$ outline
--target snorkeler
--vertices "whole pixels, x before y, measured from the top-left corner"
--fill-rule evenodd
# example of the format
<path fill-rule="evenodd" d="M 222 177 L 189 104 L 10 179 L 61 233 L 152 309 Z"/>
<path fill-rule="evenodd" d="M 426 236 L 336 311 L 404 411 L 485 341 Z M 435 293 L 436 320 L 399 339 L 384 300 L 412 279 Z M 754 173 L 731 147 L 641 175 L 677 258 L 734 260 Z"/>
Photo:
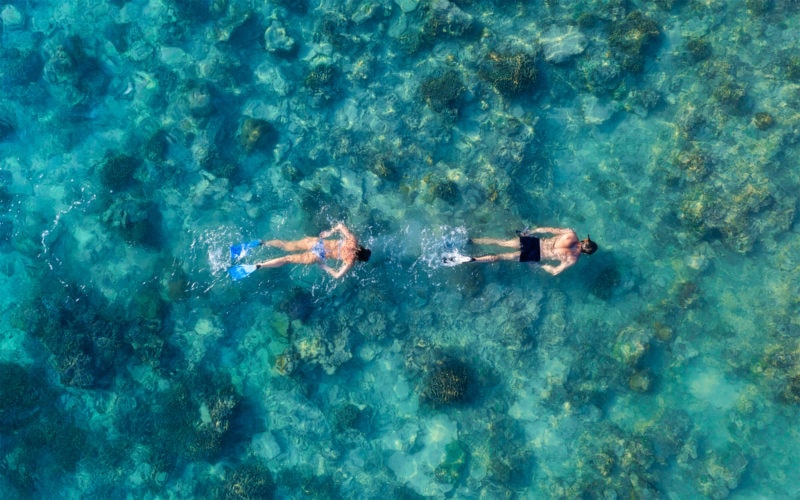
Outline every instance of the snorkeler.
<path fill-rule="evenodd" d="M 470 262 L 494 262 L 502 260 L 517 260 L 525 262 L 556 261 L 559 265 L 541 264 L 541 268 L 552 275 L 556 275 L 576 263 L 581 253 L 592 254 L 598 249 L 597 244 L 588 237 L 580 241 L 573 229 L 543 227 L 531 230 L 517 231 L 519 238 L 506 240 L 491 238 L 479 238 L 470 240 L 472 244 L 483 245 L 492 245 L 519 249 L 518 251 L 505 253 L 485 255 L 478 257 L 463 256 L 459 254 L 449 254 L 443 257 L 443 265 L 450 266 Z M 533 234 L 551 234 L 555 236 L 547 238 L 537 238 Z"/>
<path fill-rule="evenodd" d="M 299 264 L 308 265 L 317 263 L 329 274 L 335 278 L 339 278 L 352 268 L 356 261 L 368 262 L 372 252 L 359 244 L 354 234 L 340 222 L 331 229 L 320 233 L 318 237 L 306 237 L 300 240 L 292 241 L 275 240 L 259 241 L 261 245 L 279 248 L 288 252 L 299 252 L 276 258 L 255 264 L 255 268 L 273 268 L 282 266 L 286 264 Z M 327 265 L 327 259 L 341 260 L 342 264 L 338 269 L 334 269 Z M 337 240 L 326 240 L 337 232 L 342 236 Z"/>

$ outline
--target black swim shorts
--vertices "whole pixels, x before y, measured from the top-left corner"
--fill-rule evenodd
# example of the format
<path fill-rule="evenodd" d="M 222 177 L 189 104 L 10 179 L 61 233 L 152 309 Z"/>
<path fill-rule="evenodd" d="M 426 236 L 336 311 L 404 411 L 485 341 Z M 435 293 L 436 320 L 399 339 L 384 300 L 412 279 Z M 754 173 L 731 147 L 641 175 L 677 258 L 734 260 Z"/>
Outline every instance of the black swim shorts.
<path fill-rule="evenodd" d="M 521 249 L 519 261 L 522 262 L 539 262 L 541 257 L 540 252 L 540 242 L 539 238 L 531 236 L 520 236 L 520 245 Z"/>

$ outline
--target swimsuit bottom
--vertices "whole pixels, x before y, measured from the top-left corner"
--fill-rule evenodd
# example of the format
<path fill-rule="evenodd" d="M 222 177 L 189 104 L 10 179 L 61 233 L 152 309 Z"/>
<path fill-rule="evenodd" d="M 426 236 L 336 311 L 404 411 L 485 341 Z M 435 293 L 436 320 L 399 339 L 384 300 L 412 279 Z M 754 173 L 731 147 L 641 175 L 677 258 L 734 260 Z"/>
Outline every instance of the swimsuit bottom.
<path fill-rule="evenodd" d="M 311 251 L 319 260 L 324 261 L 326 258 L 326 253 L 323 239 L 319 239 L 314 245 L 311 250 Z"/>
<path fill-rule="evenodd" d="M 539 262 L 541 257 L 540 252 L 540 239 L 532 236 L 520 236 L 520 245 L 521 249 L 519 261 L 522 262 Z"/>

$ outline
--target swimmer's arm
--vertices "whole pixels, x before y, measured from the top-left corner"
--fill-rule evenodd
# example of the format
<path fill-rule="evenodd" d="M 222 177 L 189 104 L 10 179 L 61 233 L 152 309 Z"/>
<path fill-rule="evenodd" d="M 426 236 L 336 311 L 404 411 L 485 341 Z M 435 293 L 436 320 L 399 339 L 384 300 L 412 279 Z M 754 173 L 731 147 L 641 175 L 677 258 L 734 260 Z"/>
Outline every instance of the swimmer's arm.
<path fill-rule="evenodd" d="M 342 224 L 344 223 L 339 222 L 333 227 L 329 230 L 321 232 L 319 236 L 322 238 L 327 238 L 331 236 L 337 232 L 341 233 L 344 238 L 355 238 L 353 234 Z"/>
<path fill-rule="evenodd" d="M 532 230 L 531 233 L 535 234 L 548 233 L 556 235 L 565 234 L 565 233 L 574 232 L 572 229 L 568 228 L 541 227 L 540 227 Z"/>
<path fill-rule="evenodd" d="M 549 264 L 544 264 L 540 266 L 543 270 L 554 276 L 558 274 L 568 267 L 565 263 L 561 262 L 558 266 L 554 266 Z"/>
<path fill-rule="evenodd" d="M 355 236 L 343 223 L 339 222 L 335 228 L 339 230 L 342 235 L 345 239 L 355 240 Z"/>
<path fill-rule="evenodd" d="M 337 270 L 335 270 L 326 264 L 322 264 L 322 268 L 330 275 L 334 278 L 340 278 L 352 267 L 353 263 L 345 263 Z"/>

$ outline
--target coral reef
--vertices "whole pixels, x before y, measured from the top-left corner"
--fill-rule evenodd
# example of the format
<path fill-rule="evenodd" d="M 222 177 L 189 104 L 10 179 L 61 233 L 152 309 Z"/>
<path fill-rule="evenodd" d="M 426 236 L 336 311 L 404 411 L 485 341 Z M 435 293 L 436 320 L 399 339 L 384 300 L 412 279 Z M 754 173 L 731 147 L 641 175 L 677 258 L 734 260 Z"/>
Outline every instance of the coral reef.
<path fill-rule="evenodd" d="M 469 399 L 472 380 L 468 367 L 462 363 L 453 361 L 448 361 L 433 369 L 427 377 L 422 394 L 423 399 L 435 405 L 449 405 L 463 403 Z"/>
<path fill-rule="evenodd" d="M 315 41 L 319 41 L 324 40 L 328 42 L 340 53 L 345 53 L 357 49 L 359 39 L 351 34 L 351 21 L 338 12 L 327 12 L 322 16 L 314 36 Z"/>
<path fill-rule="evenodd" d="M 109 207 L 102 216 L 103 222 L 120 233 L 125 241 L 132 244 L 143 244 L 155 247 L 160 244 L 162 232 L 162 217 L 159 208 L 152 202 L 134 197 L 127 193 L 123 193 L 113 198 Z"/>
<path fill-rule="evenodd" d="M 647 370 L 643 370 L 639 371 L 635 371 L 628 379 L 628 385 L 631 390 L 641 393 L 646 393 L 651 391 L 653 384 L 653 378 L 651 373 Z"/>
<path fill-rule="evenodd" d="M 194 118 L 207 118 L 212 114 L 215 108 L 213 96 L 211 87 L 208 83 L 200 81 L 188 81 L 185 86 L 186 87 L 182 93 L 182 103 L 189 115 Z"/>
<path fill-rule="evenodd" d="M 147 141 L 144 148 L 144 157 L 149 161 L 160 164 L 166 159 L 169 148 L 170 140 L 168 132 L 162 129 L 159 129 L 152 134 Z"/>
<path fill-rule="evenodd" d="M 676 154 L 672 164 L 680 169 L 671 176 L 678 181 L 686 180 L 692 183 L 703 180 L 710 172 L 713 165 L 710 157 L 703 151 L 696 149 L 684 150 Z"/>
<path fill-rule="evenodd" d="M 784 57 L 780 65 L 780 69 L 784 73 L 786 78 L 795 82 L 800 82 L 800 55 L 795 54 L 791 54 Z"/>
<path fill-rule="evenodd" d="M 294 287 L 286 294 L 280 305 L 280 309 L 286 312 L 291 320 L 298 320 L 305 323 L 313 313 L 315 306 L 315 299 L 309 291 L 299 287 Z"/>
<path fill-rule="evenodd" d="M 448 204 L 452 205 L 458 202 L 460 198 L 460 191 L 458 185 L 455 181 L 448 179 L 442 180 L 433 180 L 431 190 L 434 197 L 440 199 Z"/>
<path fill-rule="evenodd" d="M 613 295 L 615 291 L 619 286 L 621 282 L 621 276 L 619 271 L 616 266 L 612 264 L 603 268 L 594 279 L 591 286 L 591 293 L 602 300 L 609 300 Z"/>
<path fill-rule="evenodd" d="M 643 327 L 639 325 L 633 325 L 624 329 L 619 333 L 615 342 L 613 350 L 615 354 L 615 358 L 624 365 L 630 367 L 635 367 L 648 350 L 654 333 L 648 328 Z"/>
<path fill-rule="evenodd" d="M 299 321 L 294 321 L 290 334 L 290 339 L 292 354 L 308 369 L 317 366 L 321 367 L 327 374 L 332 375 L 340 366 L 349 361 L 352 357 L 350 342 L 351 332 L 347 329 L 336 329 L 324 325 L 309 327 L 301 325 Z"/>
<path fill-rule="evenodd" d="M 736 489 L 742 475 L 746 470 L 748 463 L 747 459 L 737 445 L 731 445 L 720 452 L 713 449 L 705 458 L 699 468 L 694 471 L 699 492 L 705 496 L 712 498 L 726 498 L 730 495 L 731 491 Z"/>
<path fill-rule="evenodd" d="M 16 133 L 16 128 L 10 117 L 0 116 L 0 142 L 4 141 L 12 137 Z"/>
<path fill-rule="evenodd" d="M 708 59 L 712 54 L 712 46 L 710 42 L 702 38 L 692 38 L 686 41 L 685 45 L 689 59 L 693 64 Z"/>
<path fill-rule="evenodd" d="M 569 459 L 572 467 L 571 472 L 554 491 L 570 497 L 600 494 L 604 496 L 640 496 L 646 498 L 656 498 L 660 496 L 659 485 L 656 480 L 654 455 L 651 443 L 641 434 L 629 434 L 612 425 L 601 425 L 596 434 L 582 433 L 575 439 L 575 450 L 579 450 L 576 456 Z"/>
<path fill-rule="evenodd" d="M 246 463 L 237 466 L 226 474 L 223 490 L 222 498 L 229 500 L 239 499 L 243 500 L 266 499 L 274 498 L 275 494 L 275 484 L 271 472 L 268 467 L 260 463 Z"/>
<path fill-rule="evenodd" d="M 490 52 L 482 61 L 479 66 L 479 75 L 505 97 L 514 97 L 532 90 L 536 83 L 538 74 L 533 57 L 528 54 L 520 52 Z"/>
<path fill-rule="evenodd" d="M 746 0 L 745 5 L 748 12 L 754 15 L 759 16 L 766 14 L 771 8 L 773 3 L 772 0 Z"/>
<path fill-rule="evenodd" d="M 427 105 L 433 110 L 437 112 L 448 112 L 454 114 L 457 112 L 460 100 L 466 89 L 459 74 L 454 70 L 448 69 L 429 76 L 422 81 L 418 91 L 420 96 Z"/>
<path fill-rule="evenodd" d="M 255 150 L 261 150 L 268 151 L 274 146 L 278 139 L 276 129 L 267 121 L 248 117 L 243 120 L 238 133 L 239 143 L 247 152 L 251 152 Z"/>
<path fill-rule="evenodd" d="M 307 498 L 339 498 L 343 496 L 340 492 L 338 485 L 334 482 L 334 478 L 327 474 L 322 475 L 310 466 L 305 464 L 292 469 L 284 470 L 277 474 L 277 484 L 292 491 L 297 491 Z"/>
<path fill-rule="evenodd" d="M 345 430 L 345 429 L 357 427 L 361 411 L 356 404 L 348 403 L 343 405 L 342 405 L 335 410 L 334 415 L 335 425 L 338 430 Z"/>
<path fill-rule="evenodd" d="M 130 187 L 134 180 L 134 176 L 142 163 L 139 159 L 129 155 L 108 151 L 102 160 L 94 167 L 99 171 L 101 183 L 107 188 L 113 191 L 119 191 Z"/>
<path fill-rule="evenodd" d="M 730 80 L 724 80 L 714 88 L 712 95 L 722 105 L 733 111 L 739 111 L 744 103 L 745 94 L 745 86 L 738 82 Z"/>
<path fill-rule="evenodd" d="M 781 393 L 783 400 L 789 403 L 795 404 L 800 403 L 800 374 L 795 374 L 789 377 L 788 377 Z"/>
<path fill-rule="evenodd" d="M 278 20 L 273 20 L 264 32 L 264 36 L 265 48 L 268 52 L 282 56 L 291 56 L 296 50 L 298 46 L 295 40 L 287 31 L 283 23 Z"/>
<path fill-rule="evenodd" d="M 578 68 L 588 90 L 593 93 L 598 94 L 608 93 L 617 88 L 624 74 L 623 69 L 618 61 L 613 58 L 596 55 L 593 57 L 584 57 L 578 61 Z"/>
<path fill-rule="evenodd" d="M 23 491 L 33 491 L 47 480 L 36 474 L 44 467 L 53 474 L 73 474 L 83 459 L 94 456 L 99 452 L 89 439 L 87 431 L 77 426 L 70 415 L 54 409 L 45 415 L 41 415 L 36 423 L 17 431 L 13 446 L 8 447 L 9 455 L 14 459 L 4 465 L 4 476 L 8 477 L 12 483 Z"/>
<path fill-rule="evenodd" d="M 118 349 L 121 338 L 122 324 L 113 322 L 99 313 L 103 306 L 108 314 L 111 309 L 99 296 L 90 297 L 72 290 L 75 296 L 72 300 L 59 294 L 60 290 L 50 290 L 39 299 L 32 298 L 23 310 L 18 310 L 16 321 L 22 325 L 53 354 L 55 366 L 63 384 L 78 387 L 106 387 L 112 382 L 117 357 L 123 354 Z"/>
<path fill-rule="evenodd" d="M 118 423 L 131 431 L 132 439 L 147 449 L 154 468 L 159 473 L 171 474 L 184 463 L 201 460 L 213 460 L 220 456 L 227 443 L 233 446 L 237 445 L 230 425 L 240 404 L 240 398 L 226 377 L 198 371 L 196 381 L 174 380 L 162 391 L 150 396 L 148 404 L 132 404 L 123 409 L 117 417 Z"/>
<path fill-rule="evenodd" d="M 489 448 L 489 458 L 488 470 L 491 481 L 504 491 L 510 492 L 517 488 L 528 486 L 531 481 L 534 462 L 533 452 L 531 448 L 523 444 L 526 439 L 524 431 L 520 423 L 506 416 L 496 415 L 489 426 L 490 438 L 488 442 Z"/>
<path fill-rule="evenodd" d="M 83 39 L 76 35 L 66 37 L 58 35 L 44 44 L 43 51 L 45 61 L 42 70 L 43 79 L 49 84 L 48 89 L 50 93 L 67 107 L 86 104 L 90 99 L 97 98 L 105 92 L 109 79 L 98 59 L 89 53 Z M 36 74 L 39 70 L 32 70 L 31 75 Z"/>
<path fill-rule="evenodd" d="M 13 177 L 10 171 L 4 170 L 0 170 L 0 210 L 7 211 L 10 207 L 13 200 L 13 196 L 9 189 L 13 182 Z"/>
<path fill-rule="evenodd" d="M 13 324 L 26 330 L 46 348 L 52 356 L 52 362 L 58 373 L 62 384 L 82 388 L 106 388 L 118 374 L 118 368 L 126 365 L 134 354 L 140 361 L 155 366 L 159 366 L 164 342 L 162 336 L 162 320 L 167 311 L 157 286 L 145 284 L 129 297 L 120 297 L 118 302 L 111 302 L 97 291 L 89 288 L 66 284 L 39 290 L 35 293 L 24 298 L 14 314 Z"/>
<path fill-rule="evenodd" d="M 305 87 L 309 92 L 313 96 L 318 100 L 325 102 L 331 100 L 339 94 L 337 86 L 338 69 L 332 64 L 322 63 L 309 68 L 303 81 Z"/>
<path fill-rule="evenodd" d="M 614 55 L 620 62 L 623 69 L 635 73 L 643 72 L 645 52 L 656 43 L 660 36 L 661 32 L 659 25 L 640 11 L 633 11 L 623 19 L 613 23 L 609 31 L 609 43 L 616 51 Z"/>
<path fill-rule="evenodd" d="M 5 88 L 4 98 L 13 98 L 23 103 L 27 103 L 37 98 L 36 93 L 28 91 L 30 84 L 41 78 L 43 69 L 43 62 L 38 52 L 25 48 L 8 47 L 4 44 L 0 51 L 0 84 Z M 4 134 L 0 134 L 1 140 Z"/>
<path fill-rule="evenodd" d="M 18 364 L 9 362 L 0 362 L 0 430 L 4 433 L 11 432 L 32 420 L 40 410 L 40 406 L 48 396 L 49 390 L 42 377 L 34 375 L 30 370 Z"/>
<path fill-rule="evenodd" d="M 444 1 L 440 2 L 434 2 L 421 9 L 417 9 L 415 16 L 422 16 L 417 29 L 404 33 L 399 41 L 402 47 L 411 55 L 432 48 L 437 42 L 453 38 L 468 38 L 476 32 L 477 23 L 474 22 L 473 16 L 463 10 L 453 2 Z"/>
<path fill-rule="evenodd" d="M 760 130 L 766 130 L 770 128 L 774 125 L 774 120 L 773 116 L 769 113 L 765 112 L 756 112 L 753 118 L 752 122 L 755 127 Z"/>
<path fill-rule="evenodd" d="M 434 475 L 436 480 L 443 483 L 456 484 L 460 482 L 467 467 L 468 451 L 464 443 L 457 441 L 453 441 L 445 446 L 446 455 L 444 461 L 435 468 Z"/>
<path fill-rule="evenodd" d="M 685 192 L 683 201 L 680 206 L 679 217 L 690 229 L 702 237 L 717 237 L 730 248 L 741 253 L 749 252 L 757 240 L 767 234 L 786 228 L 794 216 L 794 204 L 782 197 L 771 194 L 777 190 L 764 175 L 749 165 L 744 165 L 741 170 L 750 170 L 751 173 L 747 181 L 740 177 L 738 182 L 732 180 L 723 182 L 713 176 L 713 181 L 693 185 Z M 762 218 L 767 218 L 770 223 L 763 223 Z"/>

